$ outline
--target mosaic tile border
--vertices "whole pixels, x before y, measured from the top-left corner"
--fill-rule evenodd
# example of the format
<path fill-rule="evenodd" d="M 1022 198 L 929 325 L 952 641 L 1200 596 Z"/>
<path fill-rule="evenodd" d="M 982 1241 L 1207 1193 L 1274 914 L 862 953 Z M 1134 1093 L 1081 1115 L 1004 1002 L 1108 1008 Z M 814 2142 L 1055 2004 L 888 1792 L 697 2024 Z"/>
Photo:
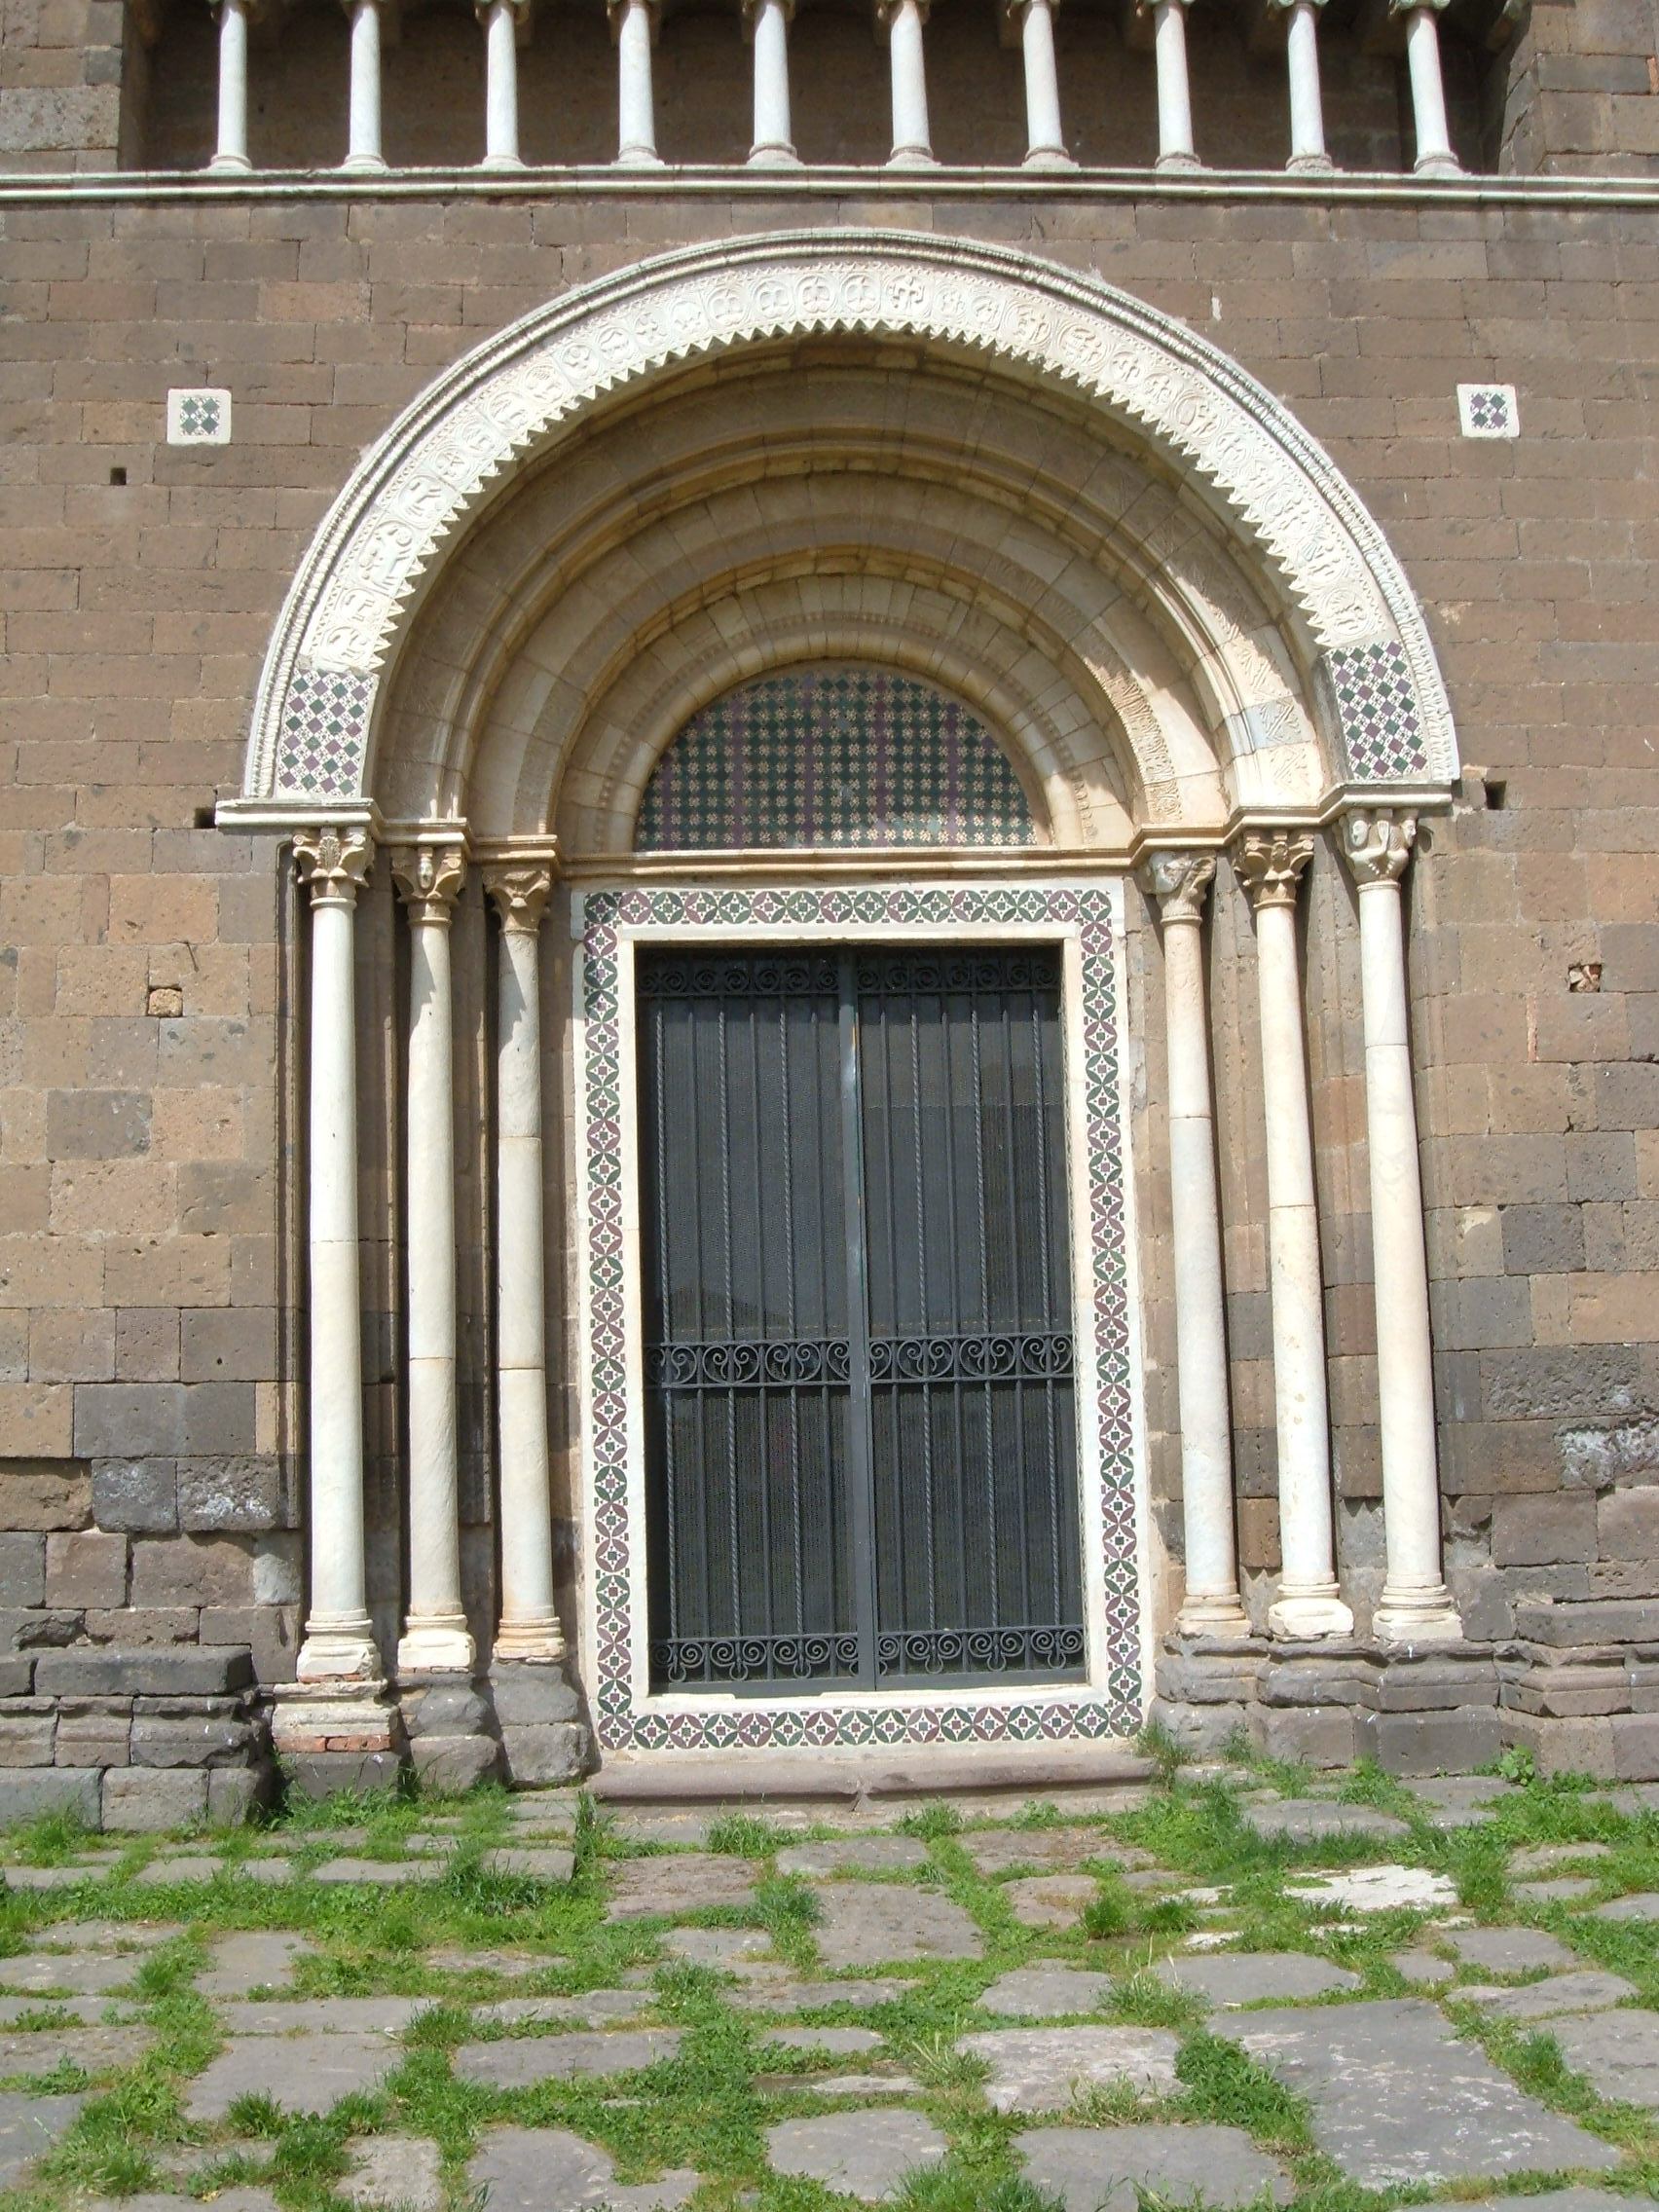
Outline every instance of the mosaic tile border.
<path fill-rule="evenodd" d="M 282 719 L 283 792 L 327 799 L 356 798 L 361 788 L 370 716 L 379 679 L 299 667 L 290 681 Z"/>
<path fill-rule="evenodd" d="M 1395 640 L 1381 640 L 1354 646 L 1333 648 L 1325 657 L 1350 777 L 1361 782 L 1410 780 L 1429 774 L 1429 758 L 1412 668 L 1402 644 Z"/>
<path fill-rule="evenodd" d="M 592 1686 L 598 1740 L 606 1751 L 713 1750 L 1102 1738 L 1132 1734 L 1144 1717 L 1129 1239 L 1124 1124 L 1120 1097 L 1120 990 L 1114 887 L 1095 885 L 595 891 L 579 906 L 583 1207 L 587 1234 L 583 1440 L 588 1468 L 595 1677 Z M 985 1692 L 962 1703 L 841 1705 L 828 1699 L 689 1711 L 637 1710 L 634 1693 L 634 1561 L 640 1554 L 630 1485 L 630 1309 L 624 1188 L 620 938 L 624 930 L 929 930 L 958 932 L 1047 925 L 1077 933 L 1082 965 L 1081 1024 L 1092 1354 L 1080 1359 L 1080 1436 L 1092 1437 L 1094 1500 L 1098 1515 L 1104 1641 L 1090 1690 L 1051 1698 Z"/>

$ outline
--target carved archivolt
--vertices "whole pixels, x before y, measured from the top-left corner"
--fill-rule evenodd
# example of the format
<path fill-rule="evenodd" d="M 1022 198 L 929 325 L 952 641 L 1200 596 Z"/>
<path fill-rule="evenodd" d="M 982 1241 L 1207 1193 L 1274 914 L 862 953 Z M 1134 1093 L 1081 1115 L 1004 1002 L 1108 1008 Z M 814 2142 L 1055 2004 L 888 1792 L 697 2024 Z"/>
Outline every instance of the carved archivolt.
<path fill-rule="evenodd" d="M 476 518 L 507 475 L 622 389 L 667 368 L 751 343 L 836 331 L 923 341 L 994 357 L 1027 379 L 1083 394 L 1161 455 L 1278 578 L 1278 595 L 1298 610 L 1351 780 L 1442 785 L 1456 772 L 1450 708 L 1419 608 L 1380 530 L 1325 453 L 1268 391 L 1211 345 L 1123 293 L 1016 253 L 969 242 L 877 233 L 813 233 L 730 241 L 652 259 L 523 318 L 449 370 L 370 451 L 321 525 L 285 603 L 261 680 L 248 756 L 245 794 L 313 806 L 357 797 L 371 755 L 379 688 L 449 542 Z"/>

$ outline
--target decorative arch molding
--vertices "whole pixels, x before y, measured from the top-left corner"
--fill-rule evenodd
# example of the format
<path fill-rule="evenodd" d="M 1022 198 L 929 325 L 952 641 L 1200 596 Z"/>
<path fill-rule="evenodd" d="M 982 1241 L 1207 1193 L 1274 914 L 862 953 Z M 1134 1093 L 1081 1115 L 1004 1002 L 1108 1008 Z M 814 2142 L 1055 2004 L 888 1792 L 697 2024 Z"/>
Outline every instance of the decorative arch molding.
<path fill-rule="evenodd" d="M 438 551 L 475 522 L 505 478 L 631 384 L 752 343 L 831 333 L 923 341 L 998 360 L 1028 380 L 1084 395 L 1156 450 L 1273 572 L 1306 645 L 1320 701 L 1351 784 L 1443 788 L 1457 772 L 1451 711 L 1428 633 L 1409 583 L 1377 524 L 1325 452 L 1262 386 L 1209 343 L 1121 292 L 1003 248 L 899 234 L 817 232 L 731 241 L 657 257 L 531 313 L 453 366 L 372 447 L 317 530 L 280 613 L 256 698 L 243 799 L 295 816 L 363 803 L 382 684 L 438 567 Z"/>

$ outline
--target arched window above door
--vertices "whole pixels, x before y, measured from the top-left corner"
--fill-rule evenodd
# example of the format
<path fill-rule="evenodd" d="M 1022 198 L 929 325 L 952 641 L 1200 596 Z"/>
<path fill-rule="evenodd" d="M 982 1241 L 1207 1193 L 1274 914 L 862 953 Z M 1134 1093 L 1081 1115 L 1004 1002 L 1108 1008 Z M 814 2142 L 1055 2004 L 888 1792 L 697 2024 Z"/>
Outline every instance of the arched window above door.
<path fill-rule="evenodd" d="M 827 847 L 1029 846 L 1039 841 L 1029 802 L 1009 757 L 985 723 L 961 701 L 927 682 L 883 666 L 840 664 L 790 669 L 741 685 L 701 708 L 663 756 L 648 783 L 635 829 L 638 851 L 793 849 Z"/>

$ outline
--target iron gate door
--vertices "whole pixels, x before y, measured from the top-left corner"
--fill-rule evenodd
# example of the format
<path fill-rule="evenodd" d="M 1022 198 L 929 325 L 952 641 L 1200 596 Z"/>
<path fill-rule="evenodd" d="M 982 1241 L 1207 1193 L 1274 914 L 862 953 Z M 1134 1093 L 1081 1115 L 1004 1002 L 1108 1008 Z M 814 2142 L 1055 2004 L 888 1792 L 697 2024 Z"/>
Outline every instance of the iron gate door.
<path fill-rule="evenodd" d="M 643 950 L 638 961 L 650 1662 L 653 1686 L 765 1690 L 1079 1676 L 1084 1670 L 1059 951 L 1026 947 Z"/>

